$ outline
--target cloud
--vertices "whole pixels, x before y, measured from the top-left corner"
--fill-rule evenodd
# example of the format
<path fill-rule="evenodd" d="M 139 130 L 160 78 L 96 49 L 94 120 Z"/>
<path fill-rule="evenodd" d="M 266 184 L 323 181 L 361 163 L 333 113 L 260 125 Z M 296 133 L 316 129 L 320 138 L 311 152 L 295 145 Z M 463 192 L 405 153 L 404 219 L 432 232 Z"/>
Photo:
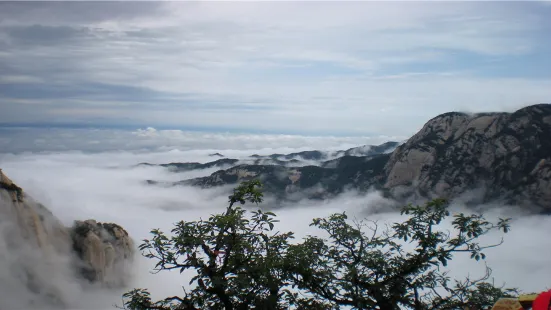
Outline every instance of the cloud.
<path fill-rule="evenodd" d="M 551 26 L 545 17 L 550 6 L 536 2 L 516 3 L 466 2 L 347 2 L 247 2 L 239 3 L 187 2 L 138 2 L 134 3 L 72 2 L 65 4 L 3 3 L 0 18 L 0 107 L 8 112 L 0 115 L 0 122 L 36 122 L 57 124 L 67 122 L 68 115 L 84 123 L 115 123 L 138 126 L 181 125 L 231 128 L 248 131 L 263 130 L 319 135 L 343 134 L 347 135 L 370 134 L 408 135 L 437 113 L 469 107 L 475 110 L 500 110 L 502 105 L 517 107 L 529 103 L 546 102 L 551 94 L 548 86 L 551 82 L 546 57 L 551 48 L 544 39 Z"/>
<path fill-rule="evenodd" d="M 107 2 L 100 4 L 94 1 L 82 2 L 73 1 L 62 3 L 50 3 L 39 1 L 32 3 L 23 1 L 1 2 L 0 5 L 2 16 L 2 23 L 18 25 L 32 23 L 38 23 L 46 25 L 56 25 L 63 23 L 74 25 L 87 24 L 93 24 L 120 19 L 125 20 L 130 20 L 145 16 L 150 17 L 163 13 L 162 6 L 156 2 L 142 2 L 138 5 L 131 5 L 127 2 Z"/>
<path fill-rule="evenodd" d="M 17 44 L 26 45 L 28 48 L 33 46 L 28 46 L 29 45 L 40 45 L 63 44 L 71 43 L 72 39 L 80 39 L 84 40 L 91 35 L 88 28 L 74 28 L 66 26 L 53 26 L 33 25 L 31 26 L 14 26 L 4 27 L 2 30 L 8 37 L 12 44 Z"/>
<path fill-rule="evenodd" d="M 115 222 L 125 227 L 136 241 L 149 237 L 150 229 L 159 228 L 168 232 L 178 220 L 192 221 L 223 210 L 227 203 L 227 188 L 201 190 L 184 187 L 162 188 L 144 185 L 143 180 L 150 179 L 173 181 L 188 177 L 195 177 L 209 174 L 216 169 L 175 174 L 156 167 L 130 167 L 142 161 L 170 162 L 175 161 L 206 161 L 207 157 L 202 150 L 150 152 L 135 153 L 127 152 L 89 154 L 60 152 L 49 154 L 29 153 L 16 156 L 4 156 L 0 158 L 0 168 L 30 195 L 47 206 L 66 225 L 70 225 L 72 221 L 92 218 L 104 222 Z M 487 251 L 489 264 L 497 285 L 505 283 L 509 286 L 518 286 L 526 291 L 537 291 L 545 289 L 548 284 L 547 278 L 540 276 L 551 273 L 551 269 L 546 259 L 551 253 L 551 243 L 547 237 L 551 232 L 550 217 L 528 215 L 512 207 L 485 206 L 488 218 L 495 219 L 499 216 L 513 216 L 512 232 L 505 236 L 505 242 L 502 246 Z M 322 217 L 332 213 L 345 211 L 352 217 L 389 222 L 399 221 L 402 217 L 388 208 L 388 202 L 377 193 L 362 195 L 352 192 L 348 192 L 332 200 L 317 202 L 304 201 L 275 210 L 281 222 L 277 225 L 281 231 L 295 231 L 298 237 L 320 233 L 308 225 L 313 216 Z M 181 285 L 187 286 L 190 274 L 169 273 L 151 274 L 154 262 L 144 258 L 139 260 L 131 287 L 147 287 L 152 289 L 154 297 L 162 297 L 181 293 Z M 120 303 L 120 292 L 74 291 L 75 301 L 80 301 L 79 309 L 110 309 L 112 304 Z M 467 256 L 456 255 L 450 267 L 453 276 L 478 275 L 483 273 L 482 265 L 469 260 Z M 246 152 L 233 151 L 231 155 L 263 153 L 263 149 L 251 149 Z M 158 130 L 148 129 L 138 133 L 158 137 Z M 500 239 L 498 234 L 483 238 L 483 242 L 493 242 Z M 470 212 L 458 202 L 454 207 L 455 212 Z M 285 152 L 289 149 L 272 149 L 276 152 Z"/>
<path fill-rule="evenodd" d="M 338 136 L 310 136 L 271 134 L 247 134 L 230 132 L 210 133 L 195 131 L 157 129 L 150 127 L 135 130 L 125 129 L 96 129 L 78 128 L 78 123 L 75 127 L 69 126 L 65 128 L 51 128 L 37 126 L 25 128 L 16 127 L 12 128 L 0 128 L 0 150 L 5 153 L 71 151 L 76 152 L 103 152 L 108 151 L 118 153 L 152 151 L 169 151 L 173 152 L 190 151 L 197 156 L 210 154 L 219 149 L 225 156 L 246 156 L 254 154 L 251 150 L 257 150 L 266 155 L 278 152 L 289 153 L 299 150 L 329 149 L 340 150 L 365 144 L 376 145 L 389 141 L 402 141 L 406 137 L 376 136 L 358 136 L 354 137 Z"/>

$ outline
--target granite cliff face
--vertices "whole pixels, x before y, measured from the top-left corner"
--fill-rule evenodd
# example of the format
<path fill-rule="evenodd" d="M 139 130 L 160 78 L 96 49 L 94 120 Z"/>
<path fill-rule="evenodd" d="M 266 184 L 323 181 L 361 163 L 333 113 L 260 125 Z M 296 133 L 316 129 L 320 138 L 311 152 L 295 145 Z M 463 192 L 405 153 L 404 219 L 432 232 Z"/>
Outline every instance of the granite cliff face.
<path fill-rule="evenodd" d="M 51 268 L 57 269 L 60 265 L 72 263 L 66 259 L 70 246 L 68 231 L 41 205 L 25 197 L 22 189 L 16 185 L 0 171 L 0 254 L 0 265 L 2 269 L 0 273 L 0 309 L 19 309 L 37 304 L 47 304 L 53 308 L 62 306 L 64 297 L 59 285 L 59 279 L 52 279 Z M 22 292 L 28 292 L 23 298 L 30 301 L 29 305 L 20 305 Z M 62 279 L 69 275 L 68 270 L 60 269 L 61 274 L 56 274 Z"/>
<path fill-rule="evenodd" d="M 479 198 L 483 201 L 495 200 L 517 204 L 531 204 L 550 209 L 551 190 L 551 104 L 542 104 L 524 108 L 512 113 L 494 113 L 470 115 L 459 113 L 447 113 L 433 118 L 415 135 L 394 151 L 385 167 L 386 180 L 384 187 L 395 192 L 402 191 L 401 195 L 413 194 L 419 196 L 454 198 L 472 189 L 480 189 Z"/>
<path fill-rule="evenodd" d="M 20 187 L 16 185 L 0 170 L 0 254 L 0 265 L 3 269 L 0 273 L 0 292 L 5 295 L 0 296 L 0 309 L 61 309 L 70 306 L 67 301 L 71 298 L 67 288 L 86 283 L 85 279 L 97 286 L 114 287 L 123 285 L 129 276 L 127 271 L 132 261 L 134 245 L 125 230 L 114 224 L 99 224 L 94 221 L 75 222 L 73 227 L 67 228 L 43 205 L 32 200 Z"/>
<path fill-rule="evenodd" d="M 73 249 L 76 253 L 78 258 L 77 262 L 80 274 L 88 280 L 92 282 L 98 282 L 110 287 L 122 287 L 126 285 L 126 281 L 130 276 L 130 264 L 133 258 L 134 248 L 133 242 L 126 231 L 117 224 L 109 223 L 101 223 L 94 220 L 88 220 L 84 221 L 76 221 L 70 231 L 72 241 Z"/>
<path fill-rule="evenodd" d="M 334 153 L 342 157 L 318 162 L 318 165 L 291 167 L 272 162 L 268 165 L 243 164 L 227 169 L 218 171 L 207 177 L 185 180 L 172 184 L 206 187 L 234 184 L 243 180 L 258 178 L 266 184 L 266 192 L 287 200 L 291 192 L 295 197 L 326 198 L 350 188 L 359 190 L 378 189 L 402 202 L 410 199 L 440 197 L 450 199 L 461 197 L 468 203 L 478 203 L 492 201 L 537 207 L 546 212 L 551 212 L 551 118 L 551 104 L 540 104 L 523 108 L 513 113 L 493 113 L 469 114 L 454 112 L 442 114 L 428 121 L 421 130 L 403 144 L 383 144 L 378 148 L 370 147 L 368 155 L 359 153 L 362 147 Z M 285 155 L 277 154 L 266 156 L 252 155 L 256 158 L 287 159 L 298 157 L 325 160 L 326 153 L 313 151 Z M 390 147 L 397 147 L 390 153 L 386 152 Z M 477 192 L 468 198 L 466 194 Z"/>

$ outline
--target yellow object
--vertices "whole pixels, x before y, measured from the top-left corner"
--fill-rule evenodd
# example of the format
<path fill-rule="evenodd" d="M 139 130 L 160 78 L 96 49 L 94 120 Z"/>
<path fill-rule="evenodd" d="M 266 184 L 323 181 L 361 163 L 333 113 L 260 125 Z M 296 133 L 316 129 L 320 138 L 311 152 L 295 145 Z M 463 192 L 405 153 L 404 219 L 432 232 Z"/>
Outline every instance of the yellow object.
<path fill-rule="evenodd" d="M 523 308 L 521 304 L 518 299 L 514 298 L 501 298 L 496 302 L 492 308 L 492 310 L 522 310 Z"/>
<path fill-rule="evenodd" d="M 523 295 L 519 295 L 518 300 L 521 302 L 533 302 L 539 294 L 527 294 Z"/>

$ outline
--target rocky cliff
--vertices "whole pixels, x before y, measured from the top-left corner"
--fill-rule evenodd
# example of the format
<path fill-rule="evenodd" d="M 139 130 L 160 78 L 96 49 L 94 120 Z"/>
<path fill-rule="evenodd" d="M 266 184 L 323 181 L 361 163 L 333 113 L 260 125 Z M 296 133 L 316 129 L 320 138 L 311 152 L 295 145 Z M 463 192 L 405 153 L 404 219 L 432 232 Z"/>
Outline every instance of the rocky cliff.
<path fill-rule="evenodd" d="M 83 277 L 92 282 L 98 282 L 110 287 L 123 287 L 129 277 L 129 264 L 132 260 L 134 251 L 133 241 L 125 230 L 117 224 L 109 223 L 101 223 L 94 220 L 87 220 L 85 221 L 76 221 L 70 231 L 73 248 L 77 255 L 78 270 Z"/>
<path fill-rule="evenodd" d="M 447 113 L 436 117 L 427 122 L 421 130 L 393 152 L 385 167 L 385 182 L 384 187 L 393 191 L 420 196 L 453 198 L 474 189 L 479 190 L 478 198 L 482 201 L 496 200 L 516 204 L 535 205 L 544 208 L 551 208 L 551 104 L 541 104 L 524 108 L 512 113 L 490 113 L 470 115 L 462 113 Z"/>
<path fill-rule="evenodd" d="M 5 270 L 0 270 L 0 309 L 28 309 L 32 308 L 49 309 L 60 309 L 70 306 L 67 302 L 70 298 L 68 288 L 84 283 L 84 279 L 101 286 L 115 287 L 123 285 L 129 276 L 127 271 L 132 261 L 134 247 L 131 239 L 125 230 L 114 224 L 101 224 L 91 220 L 82 222 L 78 221 L 70 228 L 65 227 L 48 209 L 25 194 L 22 188 L 13 183 L 0 169 L 0 264 Z"/>
<path fill-rule="evenodd" d="M 490 113 L 470 114 L 455 112 L 446 113 L 429 120 L 420 131 L 398 147 L 394 143 L 376 148 L 368 147 L 369 155 L 357 156 L 362 147 L 335 154 L 342 156 L 332 160 L 327 160 L 313 166 L 291 167 L 276 164 L 266 165 L 241 165 L 216 172 L 209 176 L 178 182 L 173 185 L 189 185 L 205 187 L 233 184 L 246 179 L 258 178 L 268 185 L 265 191 L 286 199 L 291 192 L 296 198 L 298 193 L 310 198 L 325 198 L 339 193 L 348 188 L 364 191 L 371 188 L 381 190 L 402 202 L 410 199 L 440 197 L 450 199 L 461 197 L 472 203 L 495 201 L 536 207 L 547 212 L 551 211 L 551 122 L 551 104 L 540 104 L 523 108 L 513 113 Z M 314 151 L 286 155 L 272 154 L 271 159 L 306 157 L 312 159 L 324 159 L 324 152 Z M 390 154 L 383 150 L 395 147 Z M 262 156 L 252 155 L 258 159 Z"/>

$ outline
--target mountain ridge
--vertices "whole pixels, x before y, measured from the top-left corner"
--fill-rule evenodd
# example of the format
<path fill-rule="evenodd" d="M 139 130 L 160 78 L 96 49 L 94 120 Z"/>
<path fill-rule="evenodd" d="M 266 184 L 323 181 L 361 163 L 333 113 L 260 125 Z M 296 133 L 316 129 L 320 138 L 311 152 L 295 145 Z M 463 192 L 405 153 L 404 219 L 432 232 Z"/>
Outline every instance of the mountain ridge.
<path fill-rule="evenodd" d="M 421 129 L 404 143 L 397 145 L 391 153 L 368 156 L 343 156 L 315 166 L 287 167 L 281 164 L 269 165 L 242 164 L 215 172 L 208 176 L 175 182 L 171 185 L 190 185 L 204 188 L 232 184 L 256 177 L 267 184 L 266 192 L 284 200 L 303 191 L 306 197 L 315 199 L 332 197 L 349 188 L 364 192 L 371 189 L 380 190 L 386 195 L 402 202 L 418 199 L 442 198 L 453 199 L 473 190 L 480 190 L 480 195 L 472 203 L 496 201 L 509 204 L 532 205 L 546 212 L 550 212 L 551 188 L 551 104 L 538 104 L 525 107 L 511 113 L 501 112 L 490 112 L 470 114 L 459 112 L 447 112 L 429 119 Z M 300 153 L 268 155 L 277 158 L 290 155 L 295 156 Z M 319 153 L 304 153 L 320 159 Z"/>
<path fill-rule="evenodd" d="M 325 160 L 319 165 L 324 166 L 329 166 L 343 157 L 357 157 L 374 156 L 391 151 L 399 145 L 399 142 L 390 141 L 379 145 L 364 145 L 334 152 L 316 150 L 304 151 L 286 154 L 278 154 L 262 155 L 254 154 L 244 159 L 240 159 L 224 158 L 204 163 L 194 162 L 174 162 L 163 164 L 153 164 L 145 162 L 137 164 L 137 166 L 156 166 L 168 168 L 171 172 L 183 172 L 216 167 L 219 168 L 227 167 L 225 169 L 244 164 L 255 165 L 278 165 L 294 167 L 312 165 L 311 161 Z"/>

